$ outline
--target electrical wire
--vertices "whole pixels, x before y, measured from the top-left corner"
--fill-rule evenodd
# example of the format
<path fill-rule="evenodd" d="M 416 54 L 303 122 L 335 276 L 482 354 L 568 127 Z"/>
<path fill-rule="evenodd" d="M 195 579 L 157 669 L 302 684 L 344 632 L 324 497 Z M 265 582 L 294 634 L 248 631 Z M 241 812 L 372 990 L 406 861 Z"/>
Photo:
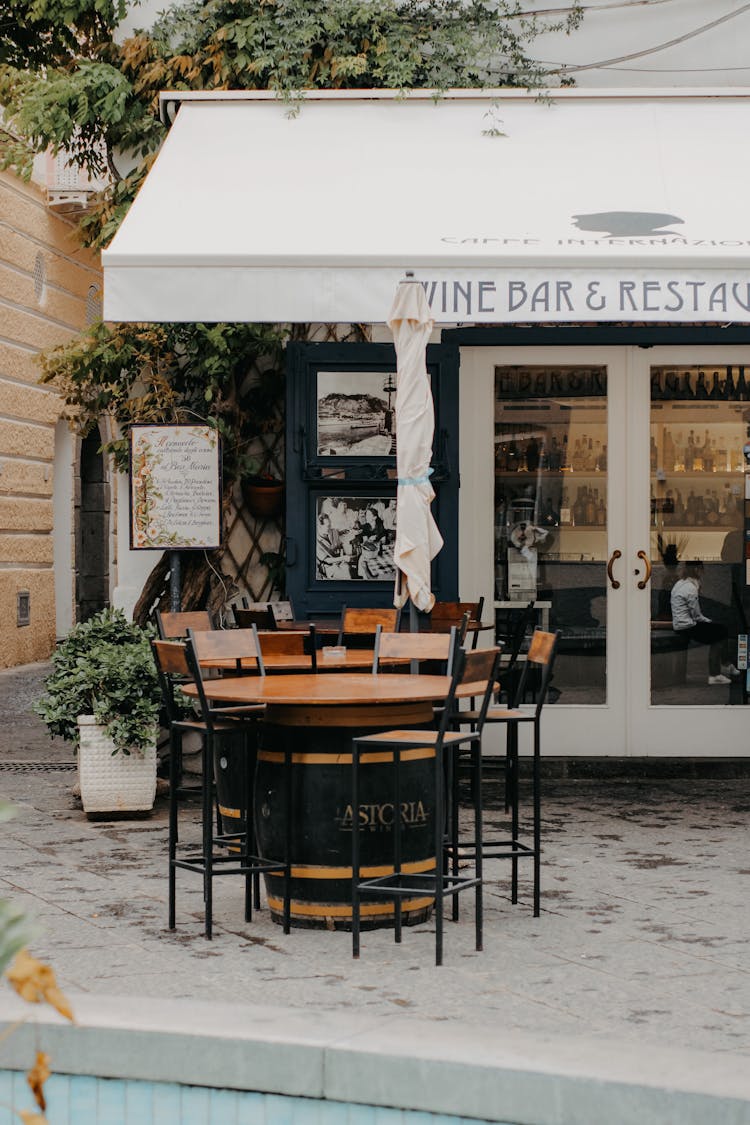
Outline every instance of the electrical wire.
<path fill-rule="evenodd" d="M 598 61 L 593 63 L 579 64 L 549 63 L 542 60 L 537 60 L 542 66 L 554 66 L 558 72 L 566 74 L 595 69 L 601 69 L 632 60 L 642 58 L 688 41 L 711 30 L 724 23 L 750 11 L 750 3 L 746 3 L 735 12 L 728 13 L 693 30 L 675 38 L 664 42 L 652 47 L 620 56 Z"/>
<path fill-rule="evenodd" d="M 203 552 L 205 560 L 209 568 L 216 576 L 221 584 L 224 594 L 224 599 L 223 604 L 218 613 L 219 622 L 222 629 L 226 628 L 226 617 L 225 610 L 229 597 L 229 590 L 223 576 L 213 564 L 210 559 L 207 551 L 204 548 Z"/>
<path fill-rule="evenodd" d="M 720 74 L 750 70 L 750 66 L 730 67 L 721 66 L 719 67 L 699 67 L 694 67 L 669 68 L 663 67 L 645 67 L 641 68 L 631 67 L 624 67 L 602 68 L 624 73 L 671 74 L 706 73 L 720 73 Z"/>
<path fill-rule="evenodd" d="M 660 4 L 676 2 L 673 0 L 612 0 L 612 2 L 600 4 L 582 4 L 575 6 L 568 6 L 556 8 L 541 8 L 514 14 L 514 18 L 526 18 L 544 16 L 562 17 L 576 11 L 590 11 L 595 13 L 601 11 L 613 9 L 625 9 L 633 7 L 650 7 Z"/>

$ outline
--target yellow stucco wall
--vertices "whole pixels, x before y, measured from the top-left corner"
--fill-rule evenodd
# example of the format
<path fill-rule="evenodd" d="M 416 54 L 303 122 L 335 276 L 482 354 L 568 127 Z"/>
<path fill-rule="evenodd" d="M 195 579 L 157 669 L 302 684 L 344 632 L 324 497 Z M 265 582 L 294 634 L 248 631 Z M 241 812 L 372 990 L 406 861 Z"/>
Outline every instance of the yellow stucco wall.
<path fill-rule="evenodd" d="M 72 224 L 49 211 L 42 190 L 35 183 L 25 184 L 10 172 L 0 172 L 0 668 L 48 658 L 56 636 L 55 594 L 53 564 L 53 506 L 55 427 L 62 409 L 58 395 L 38 385 L 39 369 L 35 358 L 40 351 L 64 341 L 86 325 L 88 296 L 92 287 L 102 290 L 98 257 L 77 245 Z M 30 624 L 17 626 L 17 601 L 19 592 L 30 593 Z M 70 595 L 72 600 L 73 543 L 70 547 Z M 74 473 L 72 464 L 64 470 Z"/>

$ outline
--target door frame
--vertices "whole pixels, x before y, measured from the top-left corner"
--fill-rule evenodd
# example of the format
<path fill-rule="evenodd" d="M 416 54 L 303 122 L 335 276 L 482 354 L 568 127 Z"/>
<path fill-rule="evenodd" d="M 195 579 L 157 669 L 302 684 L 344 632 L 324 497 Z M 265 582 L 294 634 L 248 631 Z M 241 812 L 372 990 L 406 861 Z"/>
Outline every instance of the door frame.
<path fill-rule="evenodd" d="M 635 632 L 632 642 L 636 650 L 648 654 L 646 659 L 631 661 L 630 739 L 638 756 L 681 757 L 685 756 L 732 757 L 747 755 L 747 713 L 743 706 L 722 703 L 685 706 L 651 704 L 650 694 L 650 585 L 643 591 L 637 590 L 637 580 L 629 580 L 629 619 Z M 695 345 L 658 346 L 648 350 L 630 349 L 629 374 L 632 391 L 629 397 L 629 430 L 642 439 L 638 446 L 631 442 L 630 485 L 639 501 L 629 504 L 628 541 L 637 549 L 650 550 L 650 464 L 649 460 L 650 406 L 650 367 L 666 365 L 703 365 L 750 364 L 750 344 L 743 346 Z M 629 561 L 633 570 L 637 561 L 632 554 Z M 720 738 L 717 728 L 717 715 L 721 717 Z M 690 748 L 685 748 L 685 738 L 690 738 Z"/>
<path fill-rule="evenodd" d="M 483 593 L 486 607 L 494 605 L 494 367 L 519 364 L 559 365 L 563 362 L 607 366 L 608 406 L 607 549 L 603 569 L 616 546 L 623 551 L 627 522 L 624 491 L 612 467 L 626 462 L 627 426 L 619 423 L 626 418 L 626 391 L 625 350 L 620 347 L 570 347 L 562 359 L 560 346 L 511 346 L 462 348 L 459 384 L 461 397 L 461 432 L 460 436 L 462 493 L 459 515 L 459 579 L 461 587 Z M 626 707 L 628 672 L 625 657 L 627 646 L 613 644 L 611 638 L 625 636 L 628 626 L 625 590 L 626 584 L 620 571 L 621 587 L 616 591 L 607 586 L 606 704 L 566 706 L 562 700 L 546 710 L 545 755 L 565 757 L 592 756 L 624 756 L 628 753 L 629 737 Z M 486 753 L 500 753 L 504 742 L 501 730 L 487 726 L 483 737 Z M 530 753 L 530 735 L 521 747 L 521 753 Z M 581 730 L 586 731 L 586 745 L 582 745 Z"/>
<path fill-rule="evenodd" d="M 614 569 L 620 590 L 607 589 L 607 703 L 566 708 L 562 702 L 546 710 L 545 756 L 637 757 L 734 756 L 743 753 L 746 718 L 742 707 L 720 704 L 685 707 L 650 704 L 651 590 L 637 588 L 645 571 L 635 552 L 650 549 L 650 367 L 657 364 L 743 363 L 750 367 L 750 329 L 721 330 L 717 325 L 694 331 L 665 329 L 637 330 L 523 331 L 524 343 L 518 342 L 519 330 L 457 330 L 449 336 L 460 343 L 461 475 L 465 491 L 459 514 L 459 579 L 461 587 L 483 593 L 488 606 L 494 603 L 493 470 L 494 370 L 495 365 L 574 362 L 603 363 L 608 367 L 608 558 L 616 548 L 623 552 Z M 490 753 L 502 752 L 502 735 L 490 729 L 486 749 Z M 717 741 L 717 712 L 721 715 L 721 739 Z M 470 489 L 471 503 L 464 499 Z"/>

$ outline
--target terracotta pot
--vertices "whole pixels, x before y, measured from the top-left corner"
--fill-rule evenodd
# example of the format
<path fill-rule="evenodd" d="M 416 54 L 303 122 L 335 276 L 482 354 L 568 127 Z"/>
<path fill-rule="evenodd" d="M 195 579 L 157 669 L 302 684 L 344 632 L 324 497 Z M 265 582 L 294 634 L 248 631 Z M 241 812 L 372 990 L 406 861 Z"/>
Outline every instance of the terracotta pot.
<path fill-rule="evenodd" d="M 243 481 L 241 487 L 245 506 L 251 514 L 257 517 L 275 516 L 280 514 L 283 508 L 284 498 L 284 483 L 274 479 L 267 480 L 260 478 L 252 481 Z"/>

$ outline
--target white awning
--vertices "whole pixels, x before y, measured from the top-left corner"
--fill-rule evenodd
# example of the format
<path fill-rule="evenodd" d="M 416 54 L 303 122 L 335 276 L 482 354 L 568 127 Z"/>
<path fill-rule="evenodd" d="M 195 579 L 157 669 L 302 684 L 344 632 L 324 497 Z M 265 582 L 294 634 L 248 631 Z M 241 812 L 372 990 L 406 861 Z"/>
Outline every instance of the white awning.
<path fill-rule="evenodd" d="M 556 91 L 549 104 L 521 90 L 492 92 L 454 91 L 436 102 L 422 90 L 401 98 L 390 91 L 326 92 L 308 96 L 295 116 L 273 95 L 238 92 L 163 94 L 163 104 L 180 110 L 149 176 L 104 258 L 104 318 L 131 321 L 384 322 L 397 283 L 408 269 L 424 284 L 435 321 L 444 324 L 589 321 L 750 322 L 750 91 Z"/>

